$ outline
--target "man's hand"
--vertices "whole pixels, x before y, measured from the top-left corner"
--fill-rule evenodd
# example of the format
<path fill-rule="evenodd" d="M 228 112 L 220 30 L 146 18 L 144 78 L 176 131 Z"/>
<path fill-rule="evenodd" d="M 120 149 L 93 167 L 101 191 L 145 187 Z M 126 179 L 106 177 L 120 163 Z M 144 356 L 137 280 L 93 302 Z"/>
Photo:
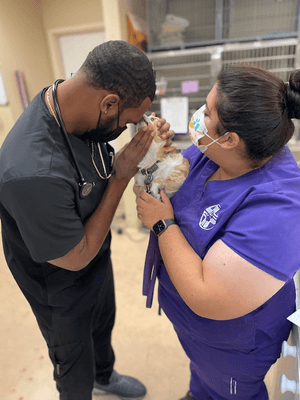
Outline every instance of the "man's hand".
<path fill-rule="evenodd" d="M 133 137 L 131 141 L 122 148 L 116 155 L 114 165 L 115 174 L 117 179 L 122 180 L 129 182 L 129 181 L 138 171 L 137 165 L 140 162 L 147 152 L 155 135 L 154 128 L 152 125 L 148 125 L 139 130 L 137 134 Z"/>

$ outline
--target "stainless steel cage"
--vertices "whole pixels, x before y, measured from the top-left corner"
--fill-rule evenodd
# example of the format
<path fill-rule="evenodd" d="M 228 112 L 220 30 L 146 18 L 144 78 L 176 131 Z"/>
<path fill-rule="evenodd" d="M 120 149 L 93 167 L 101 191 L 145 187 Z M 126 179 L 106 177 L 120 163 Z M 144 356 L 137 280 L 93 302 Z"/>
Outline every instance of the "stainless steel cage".
<path fill-rule="evenodd" d="M 212 45 L 216 43 L 221 43 L 263 39 L 273 39 L 291 37 L 297 37 L 299 33 L 299 0 L 172 0 L 146 0 L 146 15 L 149 34 L 149 51 L 166 49 L 187 48 L 202 45 Z"/>
<path fill-rule="evenodd" d="M 182 81 L 195 80 L 199 82 L 199 90 L 195 93 L 188 93 L 189 101 L 189 118 L 205 102 L 207 94 L 214 83 L 218 73 L 223 66 L 231 63 L 244 62 L 253 63 L 271 71 L 287 82 L 290 74 L 295 69 L 300 68 L 300 49 L 299 40 L 295 38 L 290 39 L 255 41 L 244 43 L 227 43 L 222 45 L 204 46 L 198 48 L 149 53 L 148 55 L 152 62 L 157 75 L 157 81 L 164 80 L 167 84 L 165 93 L 157 96 L 153 103 L 151 110 L 160 115 L 160 99 L 163 97 L 182 96 L 181 87 Z M 299 130 L 299 122 L 294 120 L 296 128 L 294 139 L 290 142 L 294 147 L 300 143 Z"/>

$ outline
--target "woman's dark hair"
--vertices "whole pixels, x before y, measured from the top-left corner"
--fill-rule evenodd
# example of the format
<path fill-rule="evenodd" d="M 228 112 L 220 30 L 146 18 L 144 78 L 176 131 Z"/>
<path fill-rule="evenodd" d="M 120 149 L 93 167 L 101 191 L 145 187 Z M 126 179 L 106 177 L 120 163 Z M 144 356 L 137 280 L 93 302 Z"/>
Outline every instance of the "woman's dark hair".
<path fill-rule="evenodd" d="M 220 136 L 228 131 L 236 132 L 245 143 L 247 154 L 253 165 L 259 166 L 264 159 L 277 153 L 292 137 L 294 130 L 294 125 L 290 118 L 300 118 L 300 71 L 295 71 L 291 75 L 289 84 L 285 84 L 281 79 L 274 74 L 259 67 L 247 64 L 239 64 L 226 67 L 219 74 L 217 80 L 217 93 L 216 108 L 220 122 L 217 131 Z"/>
<path fill-rule="evenodd" d="M 96 47 L 89 53 L 80 70 L 83 71 L 89 84 L 95 88 L 109 90 L 119 95 L 121 102 L 120 111 L 130 107 L 135 108 L 139 107 L 148 96 L 152 102 L 154 100 L 156 87 L 155 80 L 155 74 L 152 67 L 152 64 L 144 52 L 140 50 L 136 47 L 124 41 L 108 41 Z"/>

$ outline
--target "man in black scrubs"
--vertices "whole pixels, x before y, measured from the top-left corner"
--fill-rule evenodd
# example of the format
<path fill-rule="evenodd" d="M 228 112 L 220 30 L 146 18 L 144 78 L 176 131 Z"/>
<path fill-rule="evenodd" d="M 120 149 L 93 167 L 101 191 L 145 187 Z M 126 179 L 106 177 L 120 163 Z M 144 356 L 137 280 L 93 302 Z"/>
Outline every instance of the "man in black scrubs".
<path fill-rule="evenodd" d="M 150 106 L 155 94 L 155 79 L 152 66 L 146 55 L 135 47 L 121 41 L 111 41 L 98 46 L 91 52 L 78 72 L 66 81 L 59 81 L 39 93 L 18 120 L 3 143 L 0 154 L 0 210 L 3 246 L 7 263 L 17 283 L 30 304 L 49 349 L 49 354 L 54 366 L 54 375 L 61 400 L 92 400 L 92 394 L 112 393 L 124 398 L 142 398 L 146 391 L 143 384 L 133 378 L 119 374 L 113 369 L 114 353 L 111 344 L 111 335 L 115 314 L 114 286 L 110 253 L 110 226 L 121 197 L 128 183 L 137 171 L 137 164 L 143 158 L 154 136 L 152 127 L 143 127 L 113 162 L 113 148 L 107 143 L 122 133 L 128 123 L 138 123 Z M 160 134 L 167 139 L 173 134 L 165 120 L 160 120 Z"/>

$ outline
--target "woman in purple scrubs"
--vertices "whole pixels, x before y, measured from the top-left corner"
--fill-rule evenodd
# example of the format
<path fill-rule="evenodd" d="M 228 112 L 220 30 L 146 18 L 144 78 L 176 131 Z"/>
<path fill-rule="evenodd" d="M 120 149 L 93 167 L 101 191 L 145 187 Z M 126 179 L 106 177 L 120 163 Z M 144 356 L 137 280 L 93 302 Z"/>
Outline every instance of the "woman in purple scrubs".
<path fill-rule="evenodd" d="M 191 378 L 189 391 L 182 400 L 268 400 L 264 378 L 268 370 L 280 355 L 282 342 L 288 338 L 291 327 L 287 317 L 295 311 L 295 291 L 293 276 L 300 267 L 300 169 L 286 145 L 295 131 L 291 118 L 300 118 L 300 71 L 294 71 L 288 85 L 273 74 L 257 67 L 248 65 L 235 65 L 221 71 L 215 84 L 207 97 L 206 104 L 195 113 L 190 124 L 190 137 L 193 143 L 184 153 L 190 164 L 190 172 L 185 182 L 170 201 L 162 190 L 160 202 L 144 191 L 137 198 L 138 218 L 152 230 L 146 260 L 143 292 L 147 297 L 147 305 L 151 306 L 154 284 L 157 276 L 159 281 L 159 304 L 171 322 L 190 361 Z"/>

